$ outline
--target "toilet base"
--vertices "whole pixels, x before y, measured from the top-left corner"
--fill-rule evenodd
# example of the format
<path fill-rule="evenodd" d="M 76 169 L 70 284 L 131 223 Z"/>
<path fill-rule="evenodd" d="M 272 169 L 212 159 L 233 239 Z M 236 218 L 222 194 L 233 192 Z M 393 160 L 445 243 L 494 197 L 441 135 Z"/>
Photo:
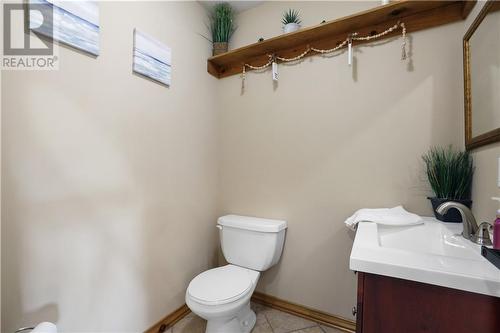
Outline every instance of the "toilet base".
<path fill-rule="evenodd" d="M 251 310 L 249 301 L 236 315 L 228 318 L 220 318 L 210 319 L 207 321 L 207 325 L 205 333 L 248 333 L 252 330 L 255 325 L 256 321 L 256 314 Z"/>

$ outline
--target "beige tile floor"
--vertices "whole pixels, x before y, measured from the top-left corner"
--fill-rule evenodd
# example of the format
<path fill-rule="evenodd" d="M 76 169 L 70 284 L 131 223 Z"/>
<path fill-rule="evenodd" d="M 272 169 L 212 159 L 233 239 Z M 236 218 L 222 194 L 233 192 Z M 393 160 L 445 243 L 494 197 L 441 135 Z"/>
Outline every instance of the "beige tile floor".
<path fill-rule="evenodd" d="M 256 312 L 257 318 L 256 324 L 251 333 L 296 333 L 341 333 L 342 331 L 329 327 L 321 325 L 315 322 L 291 315 L 284 312 L 269 308 L 256 303 L 252 303 L 252 309 Z M 206 321 L 192 313 L 190 313 L 171 328 L 165 332 L 170 333 L 205 333 Z"/>

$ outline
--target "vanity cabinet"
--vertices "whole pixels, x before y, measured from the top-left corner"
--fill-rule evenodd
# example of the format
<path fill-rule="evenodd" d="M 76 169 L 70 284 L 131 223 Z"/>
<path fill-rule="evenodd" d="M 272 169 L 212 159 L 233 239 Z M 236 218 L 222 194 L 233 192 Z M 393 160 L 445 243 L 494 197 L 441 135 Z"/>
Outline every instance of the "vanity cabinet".
<path fill-rule="evenodd" d="M 356 333 L 477 333 L 500 333 L 500 298 L 433 285 L 391 277 L 367 273 L 358 272 Z"/>

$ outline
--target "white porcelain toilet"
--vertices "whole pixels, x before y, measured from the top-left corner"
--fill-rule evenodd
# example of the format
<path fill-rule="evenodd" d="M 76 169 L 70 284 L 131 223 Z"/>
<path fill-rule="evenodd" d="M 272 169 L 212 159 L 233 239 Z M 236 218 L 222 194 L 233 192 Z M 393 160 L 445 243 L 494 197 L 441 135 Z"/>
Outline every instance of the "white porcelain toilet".
<path fill-rule="evenodd" d="M 217 225 L 219 232 L 222 251 L 229 265 L 211 269 L 200 274 L 191 281 L 186 292 L 186 304 L 197 315 L 207 320 L 206 333 L 249 333 L 255 325 L 256 315 L 250 308 L 250 299 L 255 289 L 261 272 L 267 270 L 278 262 L 282 253 L 287 225 L 286 221 L 275 220 L 233 215 L 219 217 Z"/>

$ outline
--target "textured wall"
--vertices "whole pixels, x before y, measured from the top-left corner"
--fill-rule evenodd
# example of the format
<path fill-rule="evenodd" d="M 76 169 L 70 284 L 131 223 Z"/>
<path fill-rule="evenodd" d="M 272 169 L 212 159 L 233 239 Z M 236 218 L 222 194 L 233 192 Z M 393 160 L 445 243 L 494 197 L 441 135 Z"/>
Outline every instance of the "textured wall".
<path fill-rule="evenodd" d="M 55 320 L 63 331 L 141 331 L 183 303 L 185 286 L 194 275 L 212 266 L 218 239 L 213 226 L 216 214 L 234 213 L 286 219 L 290 223 L 282 262 L 262 276 L 259 291 L 349 318 L 355 299 L 355 275 L 347 269 L 353 236 L 342 223 L 357 208 L 402 205 L 423 216 L 432 214 L 426 196 L 430 194 L 419 156 L 433 145 L 463 145 L 462 36 L 471 20 L 411 34 L 411 62 L 400 62 L 400 39 L 355 48 L 354 68 L 348 68 L 345 54 L 328 59 L 313 56 L 294 66 L 280 66 L 280 82 L 274 87 L 269 73 L 248 73 L 245 93 L 241 96 L 239 76 L 216 80 L 206 74 L 206 59 L 211 47 L 197 33 L 205 33 L 205 13 L 197 3 L 101 3 L 101 55 L 95 59 L 61 46 L 59 72 L 3 72 L 2 80 L 2 332 L 42 320 Z M 240 14 L 232 48 L 279 34 L 281 12 L 290 7 L 302 10 L 304 27 L 375 6 L 378 2 L 269 2 Z M 173 86 L 168 89 L 131 74 L 132 31 L 136 26 L 173 47 Z M 497 206 L 488 197 L 499 194 L 496 185 L 496 159 L 500 152 L 500 144 L 475 151 L 476 173 L 473 192 L 477 216 L 491 219 Z"/>
<path fill-rule="evenodd" d="M 464 23 L 460 22 L 411 34 L 411 59 L 409 63 L 400 61 L 400 39 L 375 43 L 371 46 L 356 47 L 354 67 L 348 67 L 346 53 L 332 58 L 311 57 L 296 65 L 280 65 L 279 84 L 273 87 L 270 73 L 248 73 L 245 93 L 241 96 L 239 75 L 223 79 L 219 82 L 220 213 L 233 213 L 285 219 L 289 222 L 284 254 L 279 265 L 264 273 L 258 289 L 271 295 L 349 318 L 355 301 L 356 280 L 348 265 L 353 236 L 344 226 L 343 221 L 359 207 L 389 207 L 401 204 L 411 211 L 425 215 L 432 214 L 427 197 L 430 193 L 424 174 L 420 156 L 433 145 L 462 145 L 462 56 L 461 41 Z M 232 48 L 279 34 L 281 13 L 288 8 L 300 9 L 304 27 L 369 8 L 378 4 L 373 2 L 268 2 L 240 14 Z"/>
<path fill-rule="evenodd" d="M 77 51 L 60 47 L 60 71 L 9 71 L 2 73 L 2 272 L 2 333 L 43 320 L 56 321 L 62 332 L 136 332 L 144 330 L 183 303 L 185 288 L 192 277 L 213 265 L 218 241 L 214 226 L 217 170 L 214 102 L 215 79 L 206 74 L 206 59 L 212 48 L 198 33 L 205 33 L 205 12 L 197 2 L 104 2 L 100 4 L 101 32 L 101 55 L 95 59 Z M 166 88 L 132 73 L 132 48 L 134 27 L 154 36 L 172 48 L 172 87 Z"/>

